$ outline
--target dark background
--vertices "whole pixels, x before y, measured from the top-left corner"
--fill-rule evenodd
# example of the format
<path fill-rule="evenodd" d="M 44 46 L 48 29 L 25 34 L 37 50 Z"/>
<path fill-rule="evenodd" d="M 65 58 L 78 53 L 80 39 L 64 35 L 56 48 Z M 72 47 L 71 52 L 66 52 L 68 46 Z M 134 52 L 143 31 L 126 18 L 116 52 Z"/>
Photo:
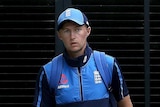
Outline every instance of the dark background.
<path fill-rule="evenodd" d="M 30 107 L 32 106 L 35 84 L 35 82 L 39 68 L 50 60 L 55 56 L 55 9 L 60 5 L 55 5 L 55 0 L 0 0 L 0 107 Z M 145 50 L 146 52 L 144 43 L 145 41 L 144 16 L 144 0 L 86 0 L 72 0 L 72 6 L 79 8 L 86 14 L 89 19 L 92 30 L 91 36 L 88 39 L 90 46 L 94 49 L 101 50 L 117 58 L 120 64 L 125 78 L 130 91 L 132 101 L 135 107 L 145 107 L 145 100 L 146 96 L 145 92 L 146 88 L 145 83 L 147 82 L 145 79 Z M 149 52 L 150 52 L 149 56 L 150 64 L 148 65 L 150 68 L 150 85 L 149 92 L 150 103 L 151 107 L 160 107 L 160 62 L 160 15 L 160 4 L 159 0 L 150 0 L 150 40 L 148 43 L 150 47 Z"/>

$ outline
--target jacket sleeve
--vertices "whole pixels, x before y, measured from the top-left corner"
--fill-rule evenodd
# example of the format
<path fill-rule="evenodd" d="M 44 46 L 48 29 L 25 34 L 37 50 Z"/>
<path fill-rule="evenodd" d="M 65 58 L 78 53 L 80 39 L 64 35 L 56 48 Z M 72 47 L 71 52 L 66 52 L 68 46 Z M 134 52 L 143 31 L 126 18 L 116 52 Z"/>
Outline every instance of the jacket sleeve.
<path fill-rule="evenodd" d="M 54 105 L 56 105 L 55 101 L 54 92 L 51 92 L 47 79 L 46 75 L 43 68 L 41 68 L 37 78 L 36 83 L 35 93 L 33 105 L 35 107 L 57 107 Z"/>
<path fill-rule="evenodd" d="M 111 85 L 113 90 L 112 91 L 117 101 L 119 101 L 129 94 L 129 92 L 125 81 L 121 70 L 119 65 L 116 59 L 115 59 L 113 67 L 112 83 Z"/>

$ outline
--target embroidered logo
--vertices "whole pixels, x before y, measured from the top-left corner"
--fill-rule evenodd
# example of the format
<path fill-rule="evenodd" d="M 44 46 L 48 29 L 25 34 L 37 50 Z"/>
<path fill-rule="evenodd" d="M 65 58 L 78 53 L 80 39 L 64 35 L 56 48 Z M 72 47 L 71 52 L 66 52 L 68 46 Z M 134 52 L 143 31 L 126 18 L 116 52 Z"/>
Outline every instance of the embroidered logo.
<path fill-rule="evenodd" d="M 102 81 L 99 71 L 94 71 L 94 78 L 95 84 L 103 83 L 102 82 Z"/>
<path fill-rule="evenodd" d="M 65 74 L 62 74 L 61 77 L 59 84 L 67 84 L 68 82 L 68 80 Z"/>
<path fill-rule="evenodd" d="M 65 74 L 62 74 L 61 77 L 59 84 L 58 89 L 65 88 L 69 88 L 68 81 L 68 80 Z"/>
<path fill-rule="evenodd" d="M 66 10 L 66 12 L 65 16 L 67 17 L 71 16 L 71 10 L 67 9 L 69 10 Z"/>

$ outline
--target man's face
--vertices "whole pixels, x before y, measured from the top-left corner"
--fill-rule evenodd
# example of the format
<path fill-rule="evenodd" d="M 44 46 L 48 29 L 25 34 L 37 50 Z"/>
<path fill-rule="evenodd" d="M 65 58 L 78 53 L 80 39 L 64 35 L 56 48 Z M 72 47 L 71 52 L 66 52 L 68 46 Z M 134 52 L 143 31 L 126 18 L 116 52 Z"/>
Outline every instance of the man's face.
<path fill-rule="evenodd" d="M 63 41 L 65 47 L 68 52 L 76 53 L 79 52 L 84 51 L 84 50 L 86 46 L 87 41 L 87 37 L 89 36 L 91 29 L 90 27 L 86 27 L 86 25 L 83 25 L 81 26 L 71 21 L 64 23 L 63 27 L 59 30 L 58 34 L 59 38 Z"/>

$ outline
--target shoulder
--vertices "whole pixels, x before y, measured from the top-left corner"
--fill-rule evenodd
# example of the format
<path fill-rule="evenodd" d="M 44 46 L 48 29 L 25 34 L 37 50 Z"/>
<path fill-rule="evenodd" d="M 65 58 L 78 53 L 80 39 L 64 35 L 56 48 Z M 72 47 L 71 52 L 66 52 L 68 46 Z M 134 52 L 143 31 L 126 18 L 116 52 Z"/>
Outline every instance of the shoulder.
<path fill-rule="evenodd" d="M 48 82 L 50 82 L 50 77 L 52 74 L 52 72 L 57 70 L 58 68 L 56 67 L 60 66 L 60 62 L 62 62 L 62 58 L 61 60 L 62 56 L 62 54 L 59 55 L 55 57 L 50 61 L 44 65 L 42 67 L 47 78 Z"/>
<path fill-rule="evenodd" d="M 108 62 L 114 62 L 115 58 L 115 57 L 112 56 L 106 53 L 106 52 L 94 50 L 93 53 L 95 57 L 101 57 L 99 58 L 104 59 Z"/>
<path fill-rule="evenodd" d="M 44 69 L 51 69 L 52 65 L 55 63 L 56 63 L 61 59 L 62 55 L 61 53 L 60 55 L 59 55 L 55 57 L 50 61 L 44 65 L 43 64 Z"/>
<path fill-rule="evenodd" d="M 53 67 L 57 67 L 57 65 L 61 64 L 57 62 L 61 62 L 62 61 L 61 57 L 62 59 L 62 54 L 61 54 L 55 57 L 50 61 L 44 65 L 43 66 L 44 72 L 45 70 L 46 75 L 50 75 L 53 69 Z"/>

